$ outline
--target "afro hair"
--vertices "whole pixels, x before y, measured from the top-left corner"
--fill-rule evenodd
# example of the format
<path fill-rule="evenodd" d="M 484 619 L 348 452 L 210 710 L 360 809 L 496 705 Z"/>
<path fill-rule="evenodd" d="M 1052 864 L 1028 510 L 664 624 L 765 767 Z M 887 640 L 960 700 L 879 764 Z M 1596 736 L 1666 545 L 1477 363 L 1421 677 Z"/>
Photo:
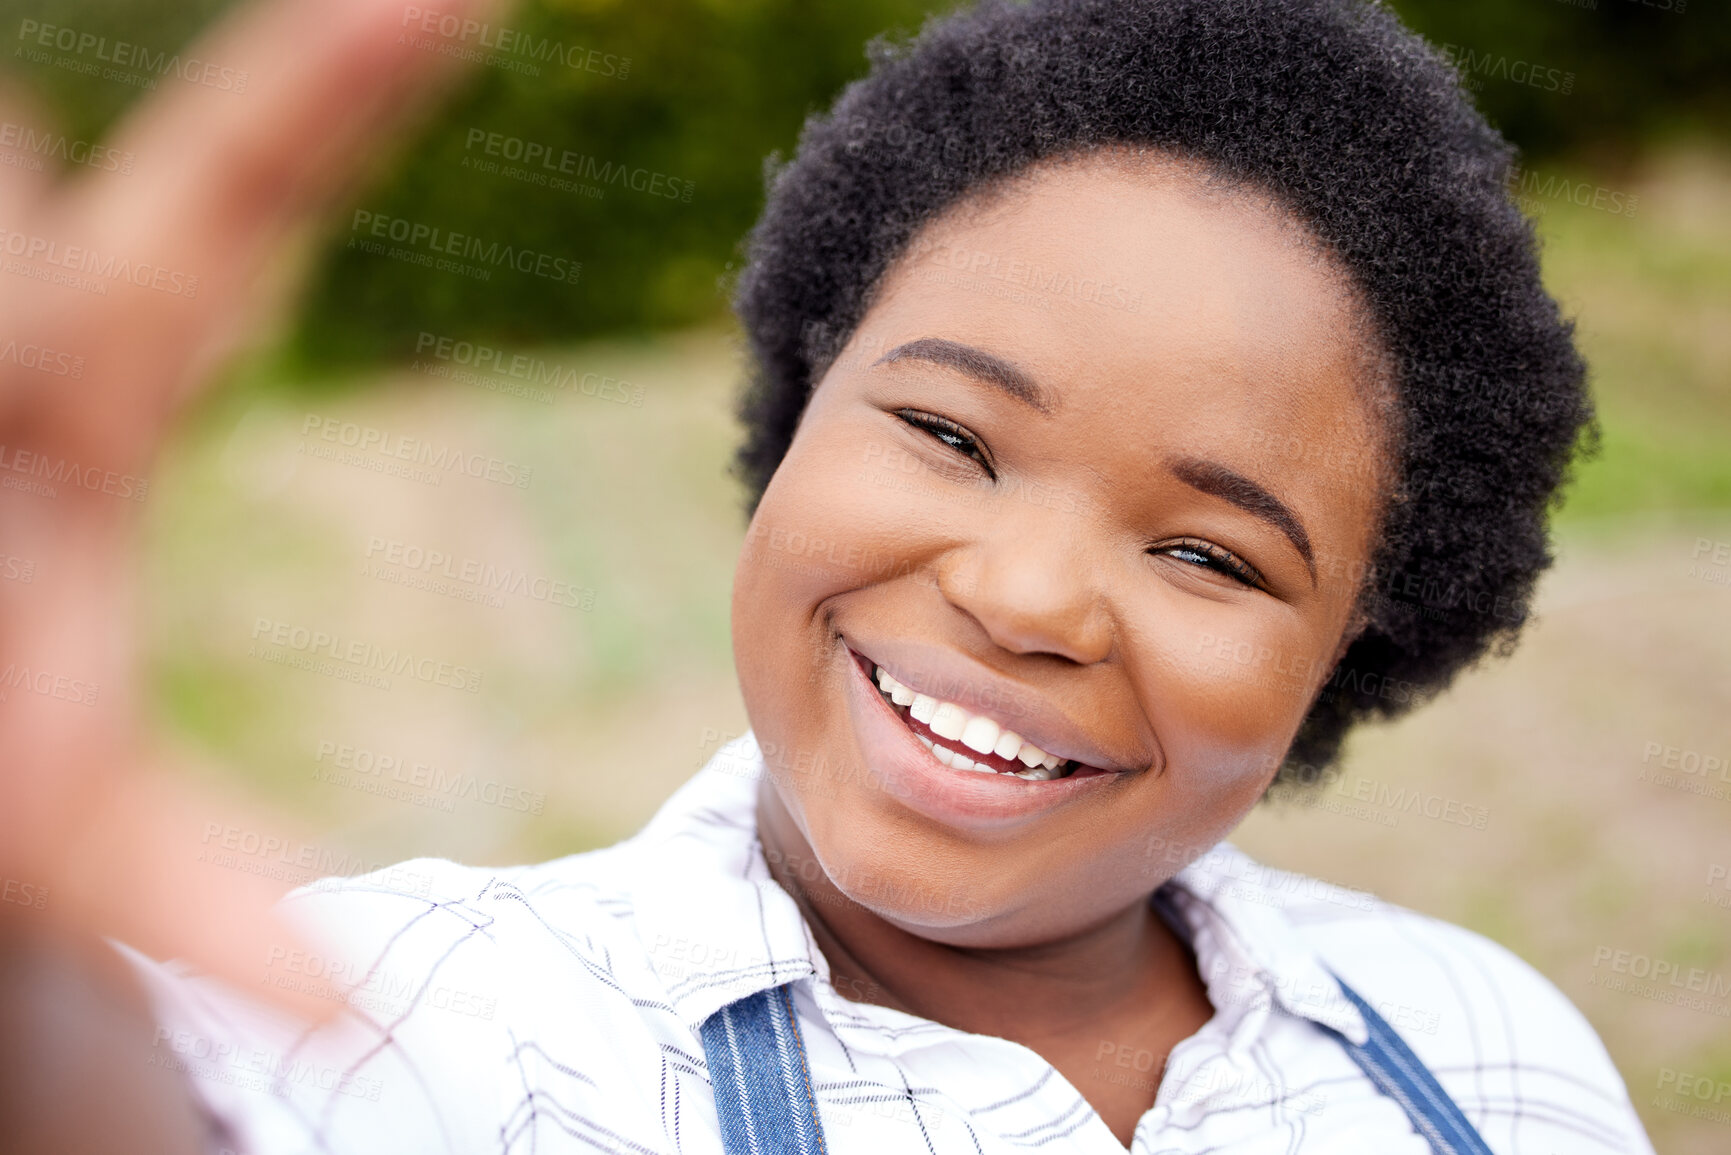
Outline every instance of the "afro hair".
<path fill-rule="evenodd" d="M 1433 696 L 1488 650 L 1507 653 L 1526 620 L 1534 582 L 1551 561 L 1546 526 L 1577 447 L 1596 444 L 1597 430 L 1572 329 L 1542 285 L 1535 234 L 1508 192 L 1514 150 L 1476 112 L 1449 63 L 1382 6 L 1358 0 L 990 0 L 931 21 L 908 44 L 872 43 L 869 74 L 843 91 L 828 115 L 808 118 L 792 161 L 767 166 L 768 203 L 749 237 L 733 300 L 755 363 L 738 410 L 747 432 L 734 464 L 752 512 L 789 445 L 810 393 L 861 321 L 883 276 L 924 226 L 961 201 L 1040 163 L 1112 148 L 1158 149 L 1267 194 L 1302 222 L 1352 280 L 1393 378 L 1390 481 L 1371 567 L 1358 596 L 1365 622 L 1314 700 L 1275 781 L 1309 783 L 1336 758 L 1346 733 L 1360 718 L 1396 716 Z"/>

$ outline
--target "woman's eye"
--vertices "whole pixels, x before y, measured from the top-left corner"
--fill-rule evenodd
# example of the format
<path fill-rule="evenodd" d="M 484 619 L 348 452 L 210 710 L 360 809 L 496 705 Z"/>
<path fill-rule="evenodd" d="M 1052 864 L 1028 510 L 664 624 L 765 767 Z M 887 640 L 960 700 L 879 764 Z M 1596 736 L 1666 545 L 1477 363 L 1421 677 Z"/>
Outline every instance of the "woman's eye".
<path fill-rule="evenodd" d="M 1214 570 L 1234 579 L 1251 588 L 1265 589 L 1265 581 L 1258 571 L 1233 553 L 1205 541 L 1186 539 L 1149 551 L 1173 557 L 1190 564 Z"/>
<path fill-rule="evenodd" d="M 911 409 L 896 410 L 896 415 L 909 424 L 927 432 L 954 450 L 978 462 L 995 481 L 995 473 L 979 442 L 960 426 L 941 417 Z"/>

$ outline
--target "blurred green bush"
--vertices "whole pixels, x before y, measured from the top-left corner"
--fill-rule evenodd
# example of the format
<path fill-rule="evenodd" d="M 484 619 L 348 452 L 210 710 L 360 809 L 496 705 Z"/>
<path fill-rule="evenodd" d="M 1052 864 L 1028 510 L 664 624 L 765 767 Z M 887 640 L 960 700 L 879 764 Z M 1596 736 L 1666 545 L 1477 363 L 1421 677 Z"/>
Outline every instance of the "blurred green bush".
<path fill-rule="evenodd" d="M 863 44 L 875 34 L 911 34 L 929 12 L 952 6 L 927 0 L 529 0 L 497 23 L 483 52 L 489 59 L 408 148 L 381 161 L 376 181 L 334 230 L 290 347 L 297 369 L 326 369 L 411 356 L 422 333 L 506 345 L 560 341 L 603 332 L 666 328 L 717 315 L 725 309 L 724 279 L 761 204 L 763 158 L 794 145 L 801 122 L 865 69 Z M 1731 7 L 1718 0 L 1398 0 L 1395 9 L 1460 63 L 1484 111 L 1535 160 L 1563 155 L 1612 168 L 1652 143 L 1676 136 L 1731 133 Z M 217 0 L 69 0 L 29 4 L 3 0 L 9 37 L 17 41 L 25 20 L 51 22 L 165 48 L 184 40 L 224 4 Z M 23 59 L 16 50 L 1 55 L 10 71 L 45 93 L 72 131 L 94 134 L 137 90 Z M 413 23 L 405 31 L 434 47 L 480 49 L 481 36 L 444 38 Z M 466 272 L 428 266 L 454 253 Z M 575 280 L 548 274 L 581 263 Z"/>

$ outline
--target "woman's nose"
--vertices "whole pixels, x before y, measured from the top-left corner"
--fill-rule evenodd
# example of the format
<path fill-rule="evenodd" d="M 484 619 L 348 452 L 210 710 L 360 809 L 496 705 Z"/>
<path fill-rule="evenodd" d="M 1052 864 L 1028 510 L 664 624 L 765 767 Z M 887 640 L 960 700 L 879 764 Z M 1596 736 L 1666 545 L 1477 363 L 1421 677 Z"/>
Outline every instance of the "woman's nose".
<path fill-rule="evenodd" d="M 1104 566 L 1089 556 L 1073 514 L 1050 511 L 1051 516 L 1009 518 L 988 528 L 960 549 L 952 550 L 939 569 L 938 587 L 950 603 L 973 617 L 996 644 L 1016 654 L 1050 653 L 1085 666 L 1104 660 L 1112 651 L 1113 631 L 1104 584 Z"/>

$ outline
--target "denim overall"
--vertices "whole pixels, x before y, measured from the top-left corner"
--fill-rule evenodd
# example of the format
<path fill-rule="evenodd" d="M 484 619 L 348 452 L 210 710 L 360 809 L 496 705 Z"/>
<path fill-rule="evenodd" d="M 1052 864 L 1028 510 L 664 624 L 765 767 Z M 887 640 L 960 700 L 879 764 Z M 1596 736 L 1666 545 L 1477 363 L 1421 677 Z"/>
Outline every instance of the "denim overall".
<path fill-rule="evenodd" d="M 791 983 L 750 995 L 718 1010 L 701 1026 L 726 1155 L 825 1155 L 825 1146 L 803 1040 L 793 1010 Z M 1343 994 L 1359 1010 L 1369 1029 L 1369 1039 L 1361 1047 L 1325 1026 L 1380 1091 L 1397 1101 L 1436 1155 L 1494 1155 L 1458 1107 L 1386 1021 L 1336 975 Z"/>

